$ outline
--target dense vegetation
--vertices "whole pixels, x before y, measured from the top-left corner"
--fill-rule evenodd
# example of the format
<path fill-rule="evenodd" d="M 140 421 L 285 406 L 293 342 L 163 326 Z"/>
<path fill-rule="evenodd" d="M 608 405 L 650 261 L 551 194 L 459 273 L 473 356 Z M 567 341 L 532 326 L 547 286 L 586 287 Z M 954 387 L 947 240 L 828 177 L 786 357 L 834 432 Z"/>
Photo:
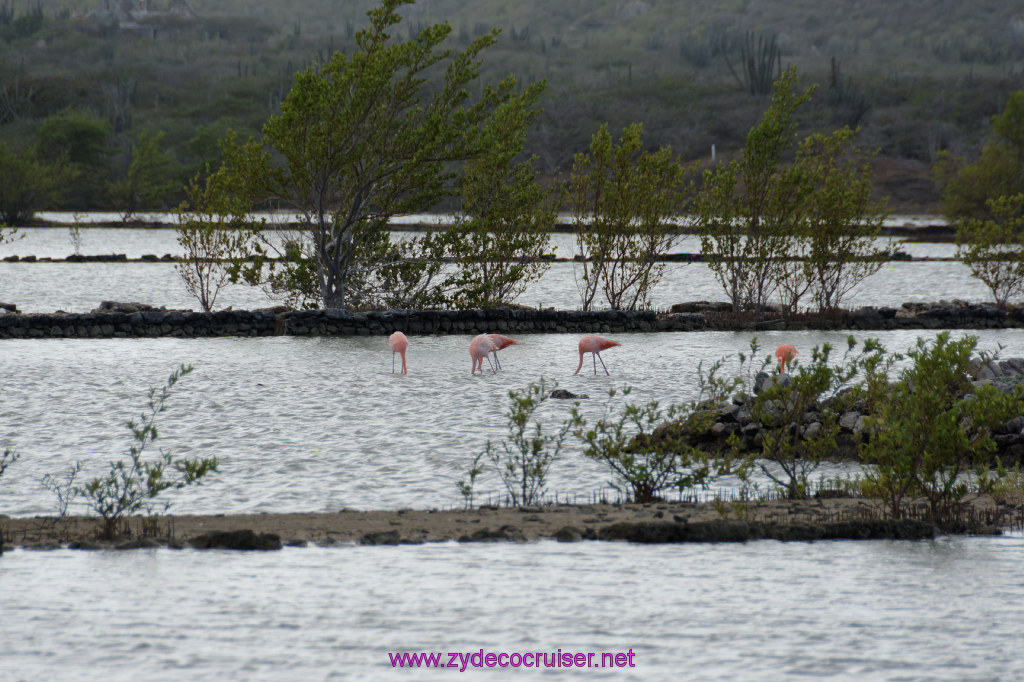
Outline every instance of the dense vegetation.
<path fill-rule="evenodd" d="M 976 159 L 986 140 L 991 118 L 1005 107 L 1008 94 L 1024 85 L 1024 13 L 1002 0 L 982 0 L 969 6 L 952 0 L 814 2 L 810 0 L 701 0 L 686 2 L 583 0 L 460 3 L 453 0 L 426 0 L 404 9 L 397 37 L 407 39 L 431 23 L 447 20 L 452 25 L 451 48 L 460 50 L 495 25 L 504 31 L 482 68 L 481 82 L 495 82 L 511 71 L 523 86 L 545 78 L 549 87 L 539 103 L 545 111 L 532 123 L 525 150 L 546 178 L 566 175 L 602 123 L 617 131 L 639 122 L 650 149 L 669 146 L 686 161 L 709 161 L 713 144 L 719 157 L 733 158 L 767 105 L 753 77 L 767 67 L 797 65 L 803 81 L 820 86 L 802 114 L 807 132 L 827 132 L 844 125 L 861 126 L 860 146 L 877 149 L 875 195 L 890 197 L 892 210 L 937 210 L 939 194 L 929 170 L 941 151 Z M 150 13 L 129 24 L 89 14 L 108 3 L 40 0 L 0 3 L 0 151 L 21 153 L 27 163 L 64 162 L 73 174 L 56 203 L 70 209 L 173 207 L 183 195 L 153 189 L 170 180 L 179 189 L 193 173 L 218 160 L 217 141 L 229 127 L 246 137 L 277 113 L 300 68 L 339 52 L 351 54 L 373 1 L 282 3 L 194 0 L 195 17 L 157 13 L 183 4 L 153 0 Z M 743 68 L 745 50 L 757 69 Z"/>
<path fill-rule="evenodd" d="M 971 367 L 977 367 L 977 337 L 970 336 L 954 341 L 947 330 L 930 339 L 921 338 L 905 353 L 891 353 L 874 338 L 859 345 L 851 335 L 842 354 L 828 344 L 814 348 L 806 365 L 794 360 L 786 373 L 774 373 L 768 357 L 758 366 L 760 348 L 753 338 L 750 355 L 741 354 L 739 372 L 731 377 L 721 372 L 725 358 L 698 372 L 700 396 L 686 404 L 631 403 L 629 386 L 622 390 L 624 400 L 608 405 L 600 419 L 588 422 L 576 403 L 571 418 L 549 434 L 533 413 L 548 395 L 542 381 L 521 392 L 510 391 L 509 436 L 499 449 L 489 441 L 485 453 L 500 475 L 511 505 L 530 505 L 542 499 L 545 477 L 553 464 L 557 465 L 565 434 L 571 432 L 584 446 L 583 454 L 607 466 L 614 486 L 634 502 L 651 503 L 674 489 L 684 493 L 730 475 L 743 482 L 745 494 L 754 501 L 768 491 L 782 491 L 790 499 L 807 499 L 825 479 L 812 479 L 817 466 L 839 454 L 840 417 L 855 406 L 864 426 L 852 438 L 856 459 L 866 465 L 861 476 L 834 483 L 847 492 L 882 501 L 892 519 L 912 515 L 916 501 L 927 500 L 927 516 L 939 523 L 953 520 L 965 495 L 972 490 L 999 496 L 1020 486 L 1020 467 L 1008 473 L 995 457 L 997 429 L 1024 409 L 1024 384 L 1003 390 L 987 382 L 971 383 Z M 745 410 L 762 429 L 757 437 L 725 425 L 725 415 Z M 469 504 L 474 480 L 487 468 L 480 455 L 474 459 L 466 481 L 457 484 Z M 728 435 L 725 447 L 706 437 L 716 426 Z M 752 481 L 754 471 L 772 482 L 761 490 Z M 531 448 L 524 444 L 523 432 L 536 433 Z M 995 364 L 993 358 L 982 352 L 980 365 Z"/>

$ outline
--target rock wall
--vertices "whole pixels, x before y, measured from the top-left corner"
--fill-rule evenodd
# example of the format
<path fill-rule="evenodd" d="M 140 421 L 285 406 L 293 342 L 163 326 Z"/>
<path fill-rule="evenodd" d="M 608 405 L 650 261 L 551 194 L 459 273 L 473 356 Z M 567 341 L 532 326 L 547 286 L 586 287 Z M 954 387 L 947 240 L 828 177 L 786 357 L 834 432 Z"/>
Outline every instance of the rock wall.
<path fill-rule="evenodd" d="M 810 316 L 757 318 L 733 315 L 722 310 L 722 304 L 693 303 L 675 306 L 673 312 L 637 311 L 563 311 L 501 308 L 466 310 L 397 310 L 361 313 L 342 310 L 288 310 L 281 308 L 246 311 L 225 310 L 208 313 L 163 309 L 141 304 L 106 302 L 90 313 L 20 314 L 13 304 L 0 304 L 0 338 L 65 338 L 267 336 L 276 335 L 321 336 L 388 335 L 395 331 L 416 334 L 540 333 L 607 333 L 674 331 L 743 331 L 829 329 L 864 330 L 905 329 L 974 329 L 1024 327 L 1024 307 L 1006 311 L 988 306 L 905 304 L 904 308 L 863 308 L 826 317 Z"/>
<path fill-rule="evenodd" d="M 655 312 L 576 312 L 499 309 L 456 311 L 392 311 L 357 313 L 337 309 L 292 311 L 270 309 L 253 311 L 222 311 L 203 313 L 149 309 L 125 312 L 114 309 L 78 314 L 23 315 L 11 313 L 0 315 L 0 338 L 70 338 L 260 336 L 283 335 L 308 336 L 353 336 L 388 335 L 395 331 L 416 334 L 547 333 L 619 333 L 633 331 L 655 331 L 664 328 Z M 677 324 L 680 329 L 690 328 L 686 323 Z"/>

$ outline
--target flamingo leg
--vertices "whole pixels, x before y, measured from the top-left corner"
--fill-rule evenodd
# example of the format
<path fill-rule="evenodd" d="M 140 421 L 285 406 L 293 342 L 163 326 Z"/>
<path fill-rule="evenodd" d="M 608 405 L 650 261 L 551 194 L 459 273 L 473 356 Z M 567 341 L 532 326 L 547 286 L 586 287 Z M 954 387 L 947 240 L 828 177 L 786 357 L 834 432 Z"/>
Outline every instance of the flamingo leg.
<path fill-rule="evenodd" d="M 494 357 L 494 362 L 496 365 L 498 370 L 500 370 L 501 369 L 500 362 L 497 355 L 496 350 L 492 353 Z"/>
<path fill-rule="evenodd" d="M 610 373 L 609 373 L 605 364 L 599 354 L 600 353 L 594 353 L 601 362 L 603 368 L 606 373 L 606 375 L 610 376 Z M 596 373 L 596 366 L 595 368 L 595 375 Z"/>
<path fill-rule="evenodd" d="M 395 373 L 395 353 L 393 352 L 392 360 L 393 359 L 392 373 Z"/>

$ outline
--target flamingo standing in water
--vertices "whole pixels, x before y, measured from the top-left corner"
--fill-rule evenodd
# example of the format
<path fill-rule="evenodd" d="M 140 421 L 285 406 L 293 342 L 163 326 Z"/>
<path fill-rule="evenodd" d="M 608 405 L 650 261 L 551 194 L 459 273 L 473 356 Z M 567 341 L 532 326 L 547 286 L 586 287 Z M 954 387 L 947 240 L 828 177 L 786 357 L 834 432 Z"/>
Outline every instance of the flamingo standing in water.
<path fill-rule="evenodd" d="M 607 376 L 609 373 L 606 367 L 599 355 L 600 351 L 616 346 L 622 346 L 621 342 L 597 335 L 585 336 L 580 340 L 578 345 L 579 353 L 579 364 L 574 374 L 578 374 L 583 365 L 583 357 L 585 353 L 592 353 L 594 361 L 594 373 L 596 376 L 596 361 L 600 360 Z"/>
<path fill-rule="evenodd" d="M 472 362 L 471 374 L 475 374 L 478 368 L 483 374 L 482 367 L 483 358 L 486 358 L 492 369 L 492 373 L 496 371 L 490 357 L 490 353 L 496 350 L 497 346 L 493 339 L 487 334 L 481 334 L 473 338 L 470 344 L 469 351 Z"/>
<path fill-rule="evenodd" d="M 408 340 L 405 334 L 399 331 L 395 331 L 389 338 L 388 342 L 393 354 L 393 365 L 392 372 L 395 373 L 395 353 L 400 354 L 402 362 L 402 374 L 407 373 L 405 353 L 408 347 Z"/>
<path fill-rule="evenodd" d="M 500 363 L 498 360 L 497 351 L 505 348 L 511 345 L 523 345 L 522 343 L 509 337 L 498 334 L 488 334 L 489 337 L 495 346 L 492 352 L 497 369 L 501 369 Z"/>
<path fill-rule="evenodd" d="M 775 355 L 780 364 L 778 369 L 779 373 L 784 373 L 786 370 L 787 363 L 792 363 L 792 361 L 798 353 L 797 349 L 792 344 L 784 344 L 778 346 L 775 351 Z"/>

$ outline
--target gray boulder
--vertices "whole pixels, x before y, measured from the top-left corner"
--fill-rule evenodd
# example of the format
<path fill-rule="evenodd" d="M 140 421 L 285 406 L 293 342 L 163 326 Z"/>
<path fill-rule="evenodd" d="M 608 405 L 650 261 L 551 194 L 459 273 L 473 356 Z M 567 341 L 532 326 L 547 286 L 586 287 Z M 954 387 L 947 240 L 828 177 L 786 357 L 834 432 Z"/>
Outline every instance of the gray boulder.
<path fill-rule="evenodd" d="M 855 411 L 845 412 L 840 418 L 839 423 L 840 427 L 846 432 L 853 433 L 861 416 L 859 412 Z"/>
<path fill-rule="evenodd" d="M 214 531 L 200 535 L 192 539 L 190 543 L 195 549 L 221 549 L 244 550 L 279 550 L 283 546 L 280 537 L 275 534 L 262 533 L 258 534 L 249 529 L 233 531 Z"/>
<path fill-rule="evenodd" d="M 574 394 L 567 390 L 563 389 L 556 389 L 550 392 L 550 398 L 559 399 L 589 399 L 589 396 L 585 394 Z"/>
<path fill-rule="evenodd" d="M 760 372 L 755 379 L 754 390 L 755 396 L 770 388 L 777 385 L 784 387 L 790 386 L 792 382 L 791 376 L 787 373 L 774 373 Z"/>

